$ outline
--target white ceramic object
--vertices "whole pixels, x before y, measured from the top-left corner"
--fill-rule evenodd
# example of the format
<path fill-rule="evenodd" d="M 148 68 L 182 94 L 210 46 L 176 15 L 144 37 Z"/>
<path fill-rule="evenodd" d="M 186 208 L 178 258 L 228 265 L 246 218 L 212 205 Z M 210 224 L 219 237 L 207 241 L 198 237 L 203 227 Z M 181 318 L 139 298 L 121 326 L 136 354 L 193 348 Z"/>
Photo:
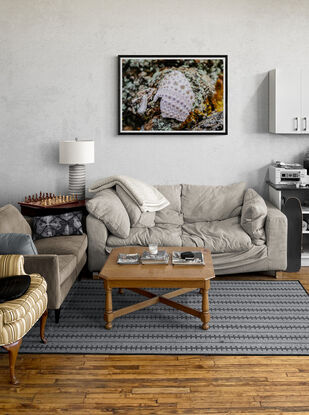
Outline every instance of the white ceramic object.
<path fill-rule="evenodd" d="M 164 77 L 160 83 L 158 90 L 154 98 L 154 102 L 156 102 L 158 98 L 161 98 L 160 106 L 162 118 L 172 118 L 182 122 L 184 122 L 192 110 L 192 106 L 194 101 L 194 94 L 188 80 L 182 72 L 175 70 L 173 70 Z"/>

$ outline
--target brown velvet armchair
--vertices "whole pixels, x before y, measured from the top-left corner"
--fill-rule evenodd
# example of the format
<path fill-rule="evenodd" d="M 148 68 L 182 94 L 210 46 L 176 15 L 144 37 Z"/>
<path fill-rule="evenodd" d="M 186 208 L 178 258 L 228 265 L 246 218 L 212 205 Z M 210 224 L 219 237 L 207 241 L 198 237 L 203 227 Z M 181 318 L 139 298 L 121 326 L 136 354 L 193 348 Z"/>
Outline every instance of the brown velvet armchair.
<path fill-rule="evenodd" d="M 59 321 L 60 313 L 60 309 L 63 302 L 86 262 L 87 241 L 87 234 L 81 235 L 59 236 L 36 240 L 35 244 L 39 255 L 24 255 L 24 262 L 25 270 L 27 274 L 36 273 L 43 275 L 47 283 L 48 305 L 48 309 L 55 310 L 56 323 Z M 27 221 L 13 205 L 8 204 L 0 208 L 0 233 L 21 233 L 33 235 L 31 227 Z"/>

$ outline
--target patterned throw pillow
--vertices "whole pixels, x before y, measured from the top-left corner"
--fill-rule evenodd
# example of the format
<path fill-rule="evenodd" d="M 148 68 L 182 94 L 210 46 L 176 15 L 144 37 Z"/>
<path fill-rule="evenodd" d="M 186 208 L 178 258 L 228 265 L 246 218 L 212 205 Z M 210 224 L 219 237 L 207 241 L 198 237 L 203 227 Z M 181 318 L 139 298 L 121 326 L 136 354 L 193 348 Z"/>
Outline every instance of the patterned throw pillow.
<path fill-rule="evenodd" d="M 39 239 L 52 237 L 56 236 L 60 236 L 79 235 L 83 234 L 82 219 L 83 213 L 79 211 L 75 212 L 71 212 L 58 215 L 54 215 L 38 217 L 33 217 L 33 239 Z"/>

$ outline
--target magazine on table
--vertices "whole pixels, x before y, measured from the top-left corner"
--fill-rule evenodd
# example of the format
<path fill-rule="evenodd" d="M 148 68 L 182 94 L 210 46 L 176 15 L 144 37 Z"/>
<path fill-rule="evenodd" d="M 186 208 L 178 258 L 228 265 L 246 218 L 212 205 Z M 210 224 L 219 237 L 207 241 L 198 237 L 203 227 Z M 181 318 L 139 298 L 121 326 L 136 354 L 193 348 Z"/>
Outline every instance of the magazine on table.
<path fill-rule="evenodd" d="M 191 251 L 187 253 L 187 257 L 184 257 L 184 252 L 178 251 L 173 251 L 172 256 L 172 264 L 175 265 L 205 265 L 203 252 L 199 251 Z"/>
<path fill-rule="evenodd" d="M 138 253 L 130 254 L 121 254 L 121 252 L 118 256 L 117 263 L 122 265 L 126 265 L 133 264 L 131 265 L 140 264 L 140 256 Z"/>
<path fill-rule="evenodd" d="M 159 251 L 155 254 L 153 254 L 148 251 L 144 251 L 140 259 L 141 263 L 144 264 L 168 264 L 169 258 L 169 254 L 164 250 L 160 251 Z"/>

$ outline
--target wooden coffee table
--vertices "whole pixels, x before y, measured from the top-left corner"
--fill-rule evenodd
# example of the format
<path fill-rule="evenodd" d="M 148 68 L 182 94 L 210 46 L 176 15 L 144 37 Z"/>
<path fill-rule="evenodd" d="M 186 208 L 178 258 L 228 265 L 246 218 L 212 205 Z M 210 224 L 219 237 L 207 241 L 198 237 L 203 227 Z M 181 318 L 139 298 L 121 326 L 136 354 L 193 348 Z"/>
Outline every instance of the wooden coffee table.
<path fill-rule="evenodd" d="M 202 322 L 202 328 L 206 331 L 209 327 L 210 315 L 209 310 L 208 291 L 210 288 L 210 279 L 215 277 L 210 251 L 205 249 L 188 247 L 161 247 L 158 249 L 164 249 L 170 254 L 174 251 L 191 251 L 196 250 L 204 253 L 205 266 L 189 265 L 172 265 L 170 256 L 170 260 L 168 265 L 121 265 L 117 264 L 118 253 L 123 253 L 128 254 L 137 253 L 141 254 L 148 248 L 144 247 L 131 246 L 113 249 L 101 271 L 99 277 L 104 280 L 104 284 L 106 295 L 106 301 L 104 318 L 106 322 L 105 329 L 112 329 L 112 321 L 116 318 L 160 302 L 194 316 L 200 318 Z M 142 295 L 149 299 L 114 311 L 112 305 L 112 288 L 119 288 L 120 293 L 125 288 Z M 199 288 L 202 295 L 202 311 L 199 311 L 171 300 L 173 298 L 191 291 Z M 143 289 L 148 287 L 155 288 L 180 288 L 174 291 L 161 295 L 152 293 Z"/>

